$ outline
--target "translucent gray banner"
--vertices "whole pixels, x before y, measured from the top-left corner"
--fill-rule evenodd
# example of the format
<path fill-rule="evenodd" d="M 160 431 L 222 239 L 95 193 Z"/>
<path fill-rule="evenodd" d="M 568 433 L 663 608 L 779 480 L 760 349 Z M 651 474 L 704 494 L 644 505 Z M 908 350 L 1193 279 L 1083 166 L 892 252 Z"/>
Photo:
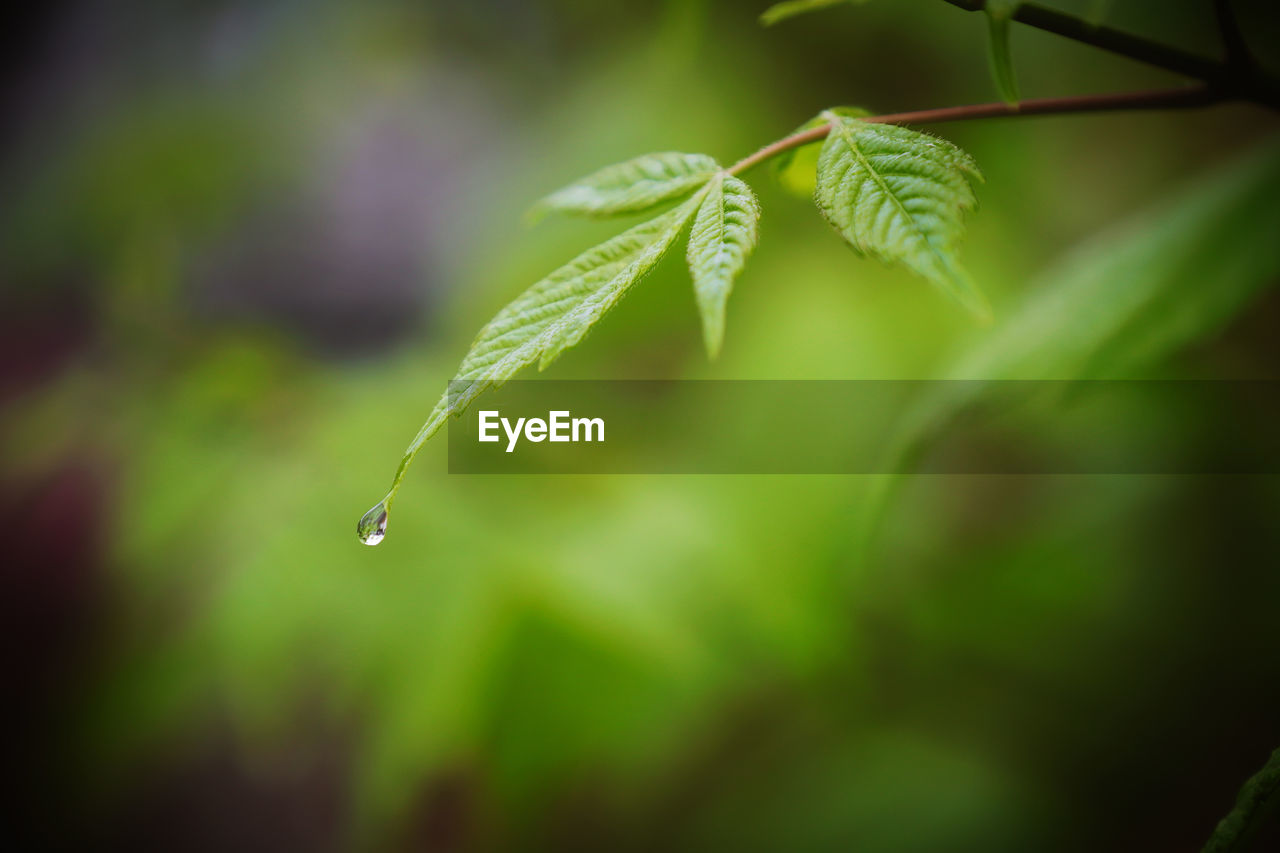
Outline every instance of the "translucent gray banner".
<path fill-rule="evenodd" d="M 1280 382 L 1266 381 L 552 381 L 530 380 L 483 392 L 448 428 L 449 471 L 456 474 L 1270 474 L 1280 472 Z M 454 382 L 449 389 L 456 399 L 468 394 L 468 384 Z"/>

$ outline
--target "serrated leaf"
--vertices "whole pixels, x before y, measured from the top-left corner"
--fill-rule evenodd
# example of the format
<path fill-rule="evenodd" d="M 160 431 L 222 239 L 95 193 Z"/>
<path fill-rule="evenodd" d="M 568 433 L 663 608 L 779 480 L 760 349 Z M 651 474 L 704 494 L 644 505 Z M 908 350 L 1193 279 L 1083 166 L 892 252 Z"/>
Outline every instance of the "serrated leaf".
<path fill-rule="evenodd" d="M 760 209 L 755 195 L 746 183 L 736 177 L 722 173 L 710 182 L 693 222 L 687 253 L 687 257 L 701 317 L 705 344 L 709 357 L 716 358 L 721 348 L 724 333 L 726 304 L 734 282 L 757 244 Z"/>
<path fill-rule="evenodd" d="M 537 219 L 551 212 L 593 216 L 608 216 L 640 212 L 688 194 L 704 184 L 721 169 L 715 160 L 707 155 L 672 152 L 660 152 L 645 155 L 601 169 L 549 195 L 537 203 L 530 212 L 531 218 Z"/>
<path fill-rule="evenodd" d="M 863 3 L 867 0 L 787 0 L 770 7 L 760 15 L 760 21 L 762 25 L 769 26 L 798 15 L 821 10 L 843 4 Z"/>
<path fill-rule="evenodd" d="M 613 305 L 659 261 L 695 212 L 704 195 L 700 193 L 673 210 L 634 227 L 585 252 L 526 290 L 482 328 L 458 369 L 448 391 L 443 395 L 405 452 L 395 476 L 388 500 L 393 497 L 411 461 L 423 444 L 443 427 L 450 416 L 461 414 L 482 391 L 502 385 L 522 369 L 536 362 L 542 370 L 566 349 L 579 342 Z"/>
<path fill-rule="evenodd" d="M 1020 92 L 1012 60 L 1010 46 L 1010 25 L 1013 14 L 1019 4 L 1016 0 L 988 0 L 984 8 L 988 20 L 989 30 L 988 55 L 990 71 L 1000 97 L 1008 104 L 1015 105 L 1020 101 Z"/>
<path fill-rule="evenodd" d="M 963 215 L 977 205 L 971 182 L 982 177 L 971 156 L 944 140 L 894 125 L 876 124 L 825 112 L 832 127 L 820 154 L 814 200 L 827 220 L 857 252 L 891 264 L 899 263 L 930 281 L 976 315 L 984 318 L 990 313 L 985 299 L 956 260 L 956 247 L 963 232 Z"/>

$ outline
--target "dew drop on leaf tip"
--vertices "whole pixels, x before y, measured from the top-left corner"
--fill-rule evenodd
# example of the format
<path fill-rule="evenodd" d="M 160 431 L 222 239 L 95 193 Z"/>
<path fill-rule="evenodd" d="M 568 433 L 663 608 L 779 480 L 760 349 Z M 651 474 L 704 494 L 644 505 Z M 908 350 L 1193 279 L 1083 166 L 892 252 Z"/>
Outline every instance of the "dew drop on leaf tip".
<path fill-rule="evenodd" d="M 363 515 L 358 524 L 357 531 L 360 541 L 364 544 L 370 546 L 377 546 L 385 538 L 388 516 L 385 498 Z"/>

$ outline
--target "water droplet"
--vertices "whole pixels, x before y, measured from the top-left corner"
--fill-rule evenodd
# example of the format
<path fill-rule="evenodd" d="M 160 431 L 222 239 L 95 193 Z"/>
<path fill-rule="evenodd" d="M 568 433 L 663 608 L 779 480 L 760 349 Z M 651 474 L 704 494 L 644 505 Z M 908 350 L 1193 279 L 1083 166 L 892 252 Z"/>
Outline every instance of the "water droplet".
<path fill-rule="evenodd" d="M 357 531 L 360 541 L 364 544 L 370 546 L 377 546 L 385 538 L 388 516 L 387 503 L 385 498 L 363 515 L 358 524 Z"/>

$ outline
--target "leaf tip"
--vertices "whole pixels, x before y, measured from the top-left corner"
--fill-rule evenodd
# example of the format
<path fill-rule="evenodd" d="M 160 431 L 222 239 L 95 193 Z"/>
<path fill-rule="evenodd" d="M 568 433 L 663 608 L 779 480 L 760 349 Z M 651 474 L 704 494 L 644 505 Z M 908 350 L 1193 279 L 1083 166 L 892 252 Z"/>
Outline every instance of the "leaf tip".
<path fill-rule="evenodd" d="M 712 362 L 716 361 L 719 357 L 722 350 L 724 331 L 723 323 L 714 325 L 704 325 L 703 335 L 705 348 L 707 353 L 708 360 Z"/>
<path fill-rule="evenodd" d="M 968 312 L 980 326 L 989 327 L 994 323 L 994 314 L 989 301 L 984 292 L 965 277 L 964 288 L 950 291 L 956 299 Z"/>
<path fill-rule="evenodd" d="M 546 219 L 550 211 L 550 207 L 544 198 L 535 203 L 525 210 L 521 217 L 521 220 L 524 227 L 531 228 L 536 226 Z"/>

